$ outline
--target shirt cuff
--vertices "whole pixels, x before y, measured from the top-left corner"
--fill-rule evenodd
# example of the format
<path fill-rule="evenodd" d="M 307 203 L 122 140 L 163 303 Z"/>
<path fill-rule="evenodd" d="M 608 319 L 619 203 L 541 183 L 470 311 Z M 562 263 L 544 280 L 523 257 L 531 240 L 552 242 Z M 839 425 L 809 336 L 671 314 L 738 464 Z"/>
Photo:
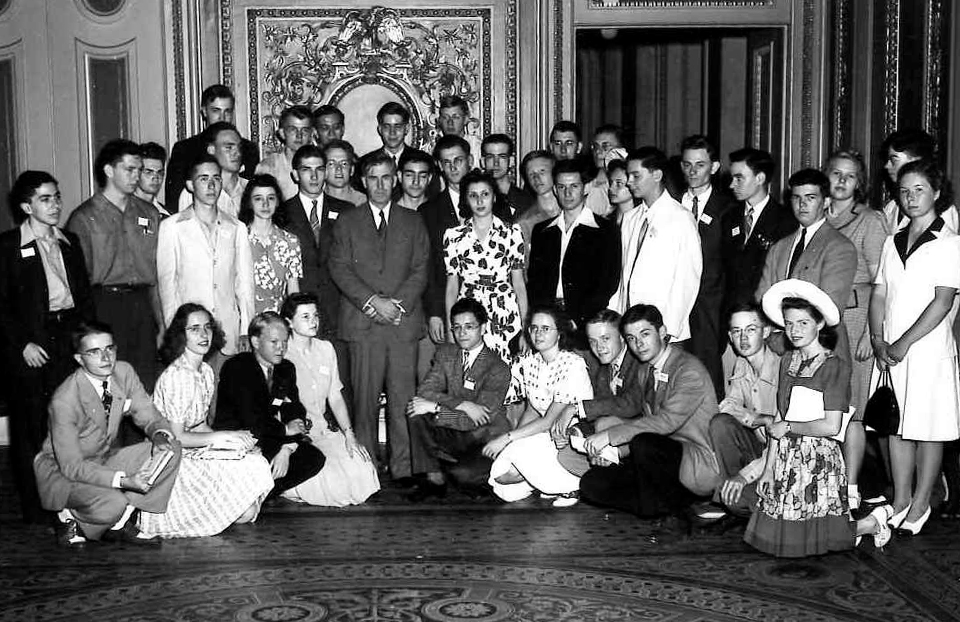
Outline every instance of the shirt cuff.
<path fill-rule="evenodd" d="M 176 437 L 174 435 L 170 430 L 163 429 L 159 429 L 154 432 L 154 434 L 158 434 L 161 433 L 167 436 L 169 440 L 173 441 Z"/>
<path fill-rule="evenodd" d="M 127 475 L 124 471 L 117 471 L 114 475 L 112 480 L 111 487 L 117 489 L 121 488 L 121 479 Z"/>
<path fill-rule="evenodd" d="M 376 296 L 376 294 L 373 294 L 365 301 L 361 308 L 362 311 L 367 309 L 367 307 L 372 306 L 371 302 Z"/>
<path fill-rule="evenodd" d="M 758 480 L 763 471 L 766 460 L 766 451 L 764 451 L 762 455 L 745 466 L 738 474 L 749 484 Z"/>

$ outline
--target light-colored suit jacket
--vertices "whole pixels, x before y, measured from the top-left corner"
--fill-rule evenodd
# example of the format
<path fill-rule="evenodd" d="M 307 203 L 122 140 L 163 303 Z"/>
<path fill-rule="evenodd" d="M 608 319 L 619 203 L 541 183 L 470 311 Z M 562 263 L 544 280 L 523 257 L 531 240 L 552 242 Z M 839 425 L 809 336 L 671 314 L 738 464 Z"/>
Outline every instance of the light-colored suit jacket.
<path fill-rule="evenodd" d="M 109 415 L 105 412 L 101 400 L 89 378 L 82 369 L 78 369 L 62 383 L 55 392 L 49 405 L 49 432 L 40 452 L 35 459 L 35 470 L 39 493 L 44 507 L 51 510 L 63 510 L 75 482 L 110 488 L 117 471 L 104 465 L 108 458 L 122 418 L 128 415 L 150 437 L 159 429 L 171 430 L 169 423 L 162 417 L 131 366 L 127 362 L 118 361 L 109 384 L 113 400 Z"/>
<path fill-rule="evenodd" d="M 239 336 L 246 334 L 248 325 L 254 313 L 254 281 L 251 251 L 246 226 L 234 217 L 220 212 L 214 247 L 212 247 L 192 206 L 162 221 L 160 228 L 157 255 L 158 286 L 165 324 L 169 325 L 177 309 L 184 303 L 192 302 L 204 305 L 221 325 L 226 337 L 223 353 L 229 355 L 237 353 Z"/>

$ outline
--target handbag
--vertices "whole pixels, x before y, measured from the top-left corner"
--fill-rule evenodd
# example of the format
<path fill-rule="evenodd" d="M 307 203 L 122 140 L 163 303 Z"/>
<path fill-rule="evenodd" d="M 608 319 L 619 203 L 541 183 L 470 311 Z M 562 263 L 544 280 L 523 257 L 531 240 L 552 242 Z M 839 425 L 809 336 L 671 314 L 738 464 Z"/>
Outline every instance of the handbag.
<path fill-rule="evenodd" d="M 900 426 L 900 409 L 892 386 L 892 382 L 889 367 L 880 373 L 879 382 L 874 392 L 866 403 L 864 411 L 864 424 L 875 430 L 879 434 L 887 436 L 897 434 Z"/>

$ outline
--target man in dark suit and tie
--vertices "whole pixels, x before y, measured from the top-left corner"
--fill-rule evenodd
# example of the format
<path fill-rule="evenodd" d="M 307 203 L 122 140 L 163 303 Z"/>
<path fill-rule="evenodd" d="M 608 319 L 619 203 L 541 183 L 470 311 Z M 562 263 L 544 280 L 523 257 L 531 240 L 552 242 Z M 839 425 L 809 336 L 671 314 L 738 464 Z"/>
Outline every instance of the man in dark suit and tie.
<path fill-rule="evenodd" d="M 75 368 L 70 336 L 80 321 L 94 319 L 93 301 L 81 246 L 75 235 L 58 228 L 62 204 L 57 180 L 44 171 L 25 171 L 16 179 L 10 194 L 20 226 L 0 235 L 0 355 L 7 371 L 12 471 L 20 499 L 23 519 L 30 524 L 44 519 L 31 464 L 47 434 L 47 403 L 58 386 Z"/>
<path fill-rule="evenodd" d="M 720 168 L 718 149 L 702 134 L 686 137 L 681 144 L 681 165 L 688 187 L 679 200 L 682 206 L 691 211 L 697 224 L 702 256 L 702 269 L 697 297 L 689 317 L 690 339 L 688 350 L 700 359 L 707 368 L 719 400 L 725 391 L 721 357 L 726 341 L 722 318 L 724 279 L 722 249 L 723 235 L 722 218 L 732 204 L 732 197 L 711 182 Z"/>
<path fill-rule="evenodd" d="M 284 359 L 289 335 L 285 321 L 276 312 L 263 312 L 254 317 L 248 330 L 252 351 L 238 354 L 225 361 L 220 374 L 215 418 L 212 428 L 223 430 L 249 430 L 255 437 L 263 455 L 270 462 L 275 485 L 268 498 L 272 498 L 316 475 L 324 465 L 325 456 L 309 441 L 305 406 L 300 402 L 295 366 L 289 361 Z"/>
<path fill-rule="evenodd" d="M 582 338 L 586 320 L 605 308 L 611 296 L 618 287 L 621 270 L 621 247 L 619 230 L 614 222 L 596 216 L 591 210 L 585 208 L 585 186 L 583 170 L 577 160 L 564 160 L 557 163 L 553 170 L 554 190 L 562 211 L 557 217 L 539 223 L 533 228 L 528 273 L 528 290 L 530 306 L 555 302 L 562 305 L 575 323 Z"/>
<path fill-rule="evenodd" d="M 354 394 L 354 428 L 358 439 L 372 456 L 376 457 L 379 403 L 379 394 L 386 383 L 390 471 L 395 480 L 411 476 L 409 437 L 405 410 L 416 389 L 417 345 L 423 326 L 422 296 L 427 283 L 429 264 L 429 237 L 420 215 L 392 203 L 391 199 L 396 179 L 395 163 L 389 155 L 381 153 L 367 157 L 362 166 L 362 179 L 368 195 L 368 203 L 342 214 L 333 229 L 334 241 L 330 259 L 330 273 L 342 294 L 338 329 L 341 338 L 348 341 Z"/>
<path fill-rule="evenodd" d="M 483 337 L 488 321 L 487 312 L 477 300 L 467 298 L 456 301 L 451 310 L 451 327 L 456 344 L 442 343 L 438 347 L 430 369 L 407 408 L 410 419 L 411 448 L 414 474 L 425 474 L 425 478 L 411 494 L 410 500 L 417 502 L 432 496 L 443 497 L 446 492 L 446 479 L 440 463 L 440 453 L 457 462 L 456 467 L 449 470 L 458 484 L 475 486 L 488 480 L 491 460 L 480 453 L 490 439 L 510 431 L 503 402 L 511 381 L 510 369 L 495 352 L 484 344 Z"/>
<path fill-rule="evenodd" d="M 769 186 L 776 165 L 768 152 L 745 147 L 730 154 L 731 188 L 738 203 L 728 210 L 723 217 L 723 246 L 725 282 L 724 313 L 728 312 L 735 304 L 753 300 L 761 277 L 767 252 L 774 243 L 797 230 L 797 222 L 791 211 L 784 208 L 769 194 Z"/>

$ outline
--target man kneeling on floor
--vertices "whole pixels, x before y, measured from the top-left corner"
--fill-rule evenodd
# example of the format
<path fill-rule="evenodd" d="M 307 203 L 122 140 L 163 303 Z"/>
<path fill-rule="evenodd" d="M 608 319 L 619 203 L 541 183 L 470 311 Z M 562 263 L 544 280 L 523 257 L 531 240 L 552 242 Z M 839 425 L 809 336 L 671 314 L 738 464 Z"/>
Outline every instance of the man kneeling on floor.
<path fill-rule="evenodd" d="M 622 332 L 631 353 L 641 361 L 636 388 L 611 399 L 624 401 L 635 412 L 644 414 L 587 437 L 584 444 L 593 466 L 581 479 L 580 494 L 582 499 L 595 504 L 623 509 L 642 517 L 652 517 L 667 513 L 682 515 L 694 497 L 711 495 L 719 482 L 718 466 L 708 435 L 710 421 L 717 411 L 715 393 L 707 371 L 700 361 L 682 349 L 669 345 L 661 313 L 655 306 L 639 304 L 629 308 L 621 319 Z M 629 455 L 622 457 L 619 464 L 611 465 L 601 455 L 608 446 L 618 447 L 629 446 Z M 593 408 L 589 400 L 581 403 L 585 414 Z"/>
<path fill-rule="evenodd" d="M 180 444 L 176 441 L 168 423 L 157 410 L 132 367 L 119 360 L 111 329 L 101 322 L 80 323 L 73 337 L 74 357 L 81 366 L 58 387 L 49 405 L 49 433 L 40 452 L 33 462 L 39 493 L 45 509 L 59 512 L 58 541 L 63 544 L 78 544 L 88 540 L 118 540 L 134 544 L 159 544 L 159 539 L 143 537 L 136 525 L 139 510 L 156 513 L 165 511 L 180 462 Z M 129 414 L 150 440 L 126 447 L 117 447 L 115 443 L 121 420 Z"/>
<path fill-rule="evenodd" d="M 407 408 L 409 419 L 414 474 L 425 474 L 425 478 L 410 495 L 410 501 L 418 502 L 430 497 L 443 497 L 446 493 L 446 479 L 440 465 L 441 458 L 453 465 L 448 470 L 458 484 L 470 491 L 476 491 L 486 482 L 492 461 L 480 452 L 489 440 L 510 431 L 510 426 L 505 414 L 504 400 L 511 381 L 510 369 L 497 353 L 484 344 L 483 337 L 489 319 L 484 307 L 474 299 L 464 298 L 454 304 L 450 311 L 451 329 L 456 344 L 439 344 L 430 369 Z"/>

